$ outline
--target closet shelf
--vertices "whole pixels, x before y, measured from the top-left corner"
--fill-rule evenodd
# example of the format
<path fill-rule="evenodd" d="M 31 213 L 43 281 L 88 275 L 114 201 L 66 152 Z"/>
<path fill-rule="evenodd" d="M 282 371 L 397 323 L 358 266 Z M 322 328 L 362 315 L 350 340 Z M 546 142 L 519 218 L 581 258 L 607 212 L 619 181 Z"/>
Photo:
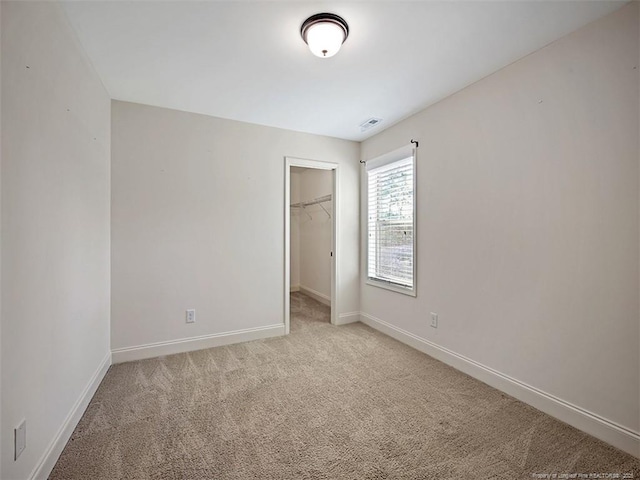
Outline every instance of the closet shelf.
<path fill-rule="evenodd" d="M 332 195 L 327 195 L 325 196 L 316 198 L 316 199 L 309 201 L 301 202 L 289 205 L 293 208 L 304 208 L 312 205 L 319 204 L 331 201 L 332 197 Z"/>
<path fill-rule="evenodd" d="M 289 205 L 292 208 L 301 208 L 307 215 L 311 219 L 312 219 L 311 215 L 304 209 L 307 207 L 313 205 L 319 204 L 323 211 L 327 214 L 330 219 L 331 215 L 327 210 L 322 204 L 328 202 L 332 200 L 332 195 L 330 194 L 322 197 L 319 197 L 313 200 L 309 201 L 301 202 Z"/>

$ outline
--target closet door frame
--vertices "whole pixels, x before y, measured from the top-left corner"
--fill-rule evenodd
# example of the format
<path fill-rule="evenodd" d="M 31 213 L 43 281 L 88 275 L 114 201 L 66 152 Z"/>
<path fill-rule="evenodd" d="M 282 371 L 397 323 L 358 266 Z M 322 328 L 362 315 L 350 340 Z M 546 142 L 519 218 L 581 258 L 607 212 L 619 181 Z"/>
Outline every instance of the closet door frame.
<path fill-rule="evenodd" d="M 333 171 L 332 194 L 332 246 L 331 269 L 331 324 L 337 325 L 339 306 L 339 249 L 339 191 L 340 171 L 338 163 L 298 158 L 286 156 L 285 161 L 285 189 L 284 214 L 285 218 L 284 245 L 284 318 L 285 335 L 290 334 L 290 254 L 291 214 L 290 209 L 291 167 L 299 167 Z"/>

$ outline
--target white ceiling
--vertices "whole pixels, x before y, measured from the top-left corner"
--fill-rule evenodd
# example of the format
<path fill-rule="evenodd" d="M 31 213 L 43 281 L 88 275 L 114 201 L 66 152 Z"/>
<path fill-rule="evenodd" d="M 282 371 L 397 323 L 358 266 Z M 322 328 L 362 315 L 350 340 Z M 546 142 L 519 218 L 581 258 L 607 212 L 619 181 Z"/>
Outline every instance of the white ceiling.
<path fill-rule="evenodd" d="M 273 1 L 236 1 L 72 1 L 63 3 L 71 23 L 112 98 L 295 130 L 355 140 L 363 139 L 486 76 L 562 36 L 620 7 L 624 2 L 598 1 L 512 1 L 434 2 L 361 1 L 357 2 Z M 311 55 L 299 34 L 300 25 L 309 15 L 325 11 L 339 14 L 348 22 L 351 32 L 341 51 L 333 58 L 321 59 Z M 362 134 L 359 125 L 370 117 L 383 118 L 382 124 Z"/>

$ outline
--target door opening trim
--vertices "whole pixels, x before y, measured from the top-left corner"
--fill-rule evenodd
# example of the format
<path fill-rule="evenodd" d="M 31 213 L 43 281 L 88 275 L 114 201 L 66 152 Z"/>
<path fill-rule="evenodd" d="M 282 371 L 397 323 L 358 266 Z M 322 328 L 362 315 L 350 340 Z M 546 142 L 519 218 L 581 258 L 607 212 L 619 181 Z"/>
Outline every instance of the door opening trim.
<path fill-rule="evenodd" d="M 340 257 L 339 246 L 339 193 L 340 169 L 337 163 L 289 157 L 285 157 L 285 178 L 284 213 L 285 217 L 284 246 L 284 317 L 285 335 L 290 334 L 290 261 L 291 247 L 290 243 L 291 225 L 291 216 L 290 212 L 291 196 L 290 190 L 291 186 L 291 167 L 300 167 L 333 171 L 332 194 L 332 237 L 331 276 L 331 324 L 337 325 L 339 307 L 339 274 L 338 261 Z"/>

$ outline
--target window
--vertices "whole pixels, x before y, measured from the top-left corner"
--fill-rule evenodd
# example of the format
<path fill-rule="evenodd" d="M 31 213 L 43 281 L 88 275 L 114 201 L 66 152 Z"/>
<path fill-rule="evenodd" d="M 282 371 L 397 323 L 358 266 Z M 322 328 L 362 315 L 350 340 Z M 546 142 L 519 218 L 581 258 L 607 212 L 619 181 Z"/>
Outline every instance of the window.
<path fill-rule="evenodd" d="M 414 196 L 415 182 L 415 151 L 408 147 L 367 162 L 368 198 L 368 238 L 367 253 L 368 283 L 415 296 L 415 200 Z"/>

